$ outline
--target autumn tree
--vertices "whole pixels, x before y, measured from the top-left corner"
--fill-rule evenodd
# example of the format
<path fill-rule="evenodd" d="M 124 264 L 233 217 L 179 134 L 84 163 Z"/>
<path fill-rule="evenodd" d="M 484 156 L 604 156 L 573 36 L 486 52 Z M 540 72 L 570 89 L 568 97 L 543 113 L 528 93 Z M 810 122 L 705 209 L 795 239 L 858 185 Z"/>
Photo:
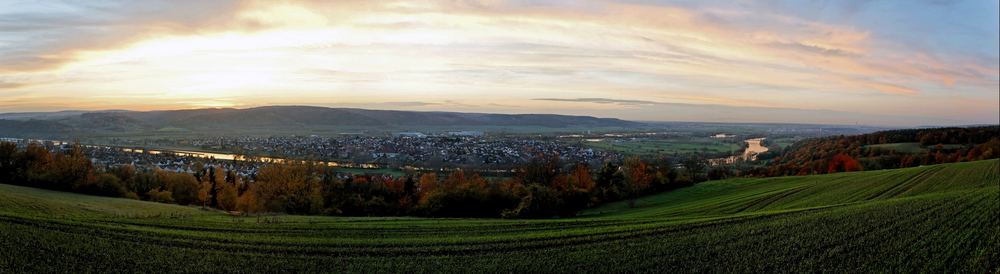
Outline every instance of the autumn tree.
<path fill-rule="evenodd" d="M 197 193 L 198 201 L 201 202 L 202 208 L 205 208 L 212 199 L 211 190 L 213 185 L 209 181 L 205 180 L 199 183 L 199 188 Z"/>
<path fill-rule="evenodd" d="M 165 171 L 160 170 L 157 173 L 159 180 L 163 182 L 165 189 L 170 192 L 173 200 L 177 203 L 182 205 L 186 205 L 198 202 L 199 200 L 199 192 L 201 185 L 194 176 L 190 174 Z"/>
<path fill-rule="evenodd" d="M 216 196 L 215 194 L 216 205 L 220 208 L 226 211 L 232 211 L 236 210 L 237 205 L 237 201 L 239 197 L 238 191 L 236 183 L 240 181 L 238 178 L 231 180 L 226 180 L 216 185 Z"/>
<path fill-rule="evenodd" d="M 585 164 L 577 164 L 566 176 L 562 176 L 567 182 L 568 188 L 562 191 L 561 195 L 567 209 L 575 211 L 600 202 L 593 199 L 595 195 L 593 195 L 596 184 L 593 179 L 593 175 L 589 167 Z"/>
<path fill-rule="evenodd" d="M 426 203 L 426 200 L 429 195 L 437 190 L 438 181 L 438 177 L 436 173 L 431 172 L 429 173 L 425 173 L 421 175 L 418 184 L 418 189 L 417 193 L 418 203 Z"/>
<path fill-rule="evenodd" d="M 208 167 L 206 176 L 207 180 L 210 185 L 209 194 L 209 205 L 215 207 L 219 207 L 216 197 L 218 197 L 218 191 L 226 181 L 225 172 L 222 168 L 218 166 Z"/>
<path fill-rule="evenodd" d="M 624 177 L 627 183 L 629 198 L 628 203 L 629 207 L 634 207 L 635 202 L 641 192 L 648 188 L 652 180 L 652 174 L 650 173 L 648 165 L 643 161 L 637 157 L 631 157 L 626 159 L 622 167 Z"/>
<path fill-rule="evenodd" d="M 260 199 L 259 200 L 255 191 L 245 191 L 237 200 L 236 207 L 241 213 L 246 214 L 251 214 L 258 213 L 262 208 Z M 258 221 L 259 223 L 259 216 Z"/>
<path fill-rule="evenodd" d="M 839 153 L 832 158 L 828 164 L 827 173 L 844 172 L 849 172 L 858 171 L 862 170 L 861 164 L 855 159 L 844 153 Z"/>
<path fill-rule="evenodd" d="M 174 201 L 172 193 L 168 191 L 160 189 L 153 189 L 144 194 L 148 197 L 149 201 L 164 203 L 173 203 Z"/>
<path fill-rule="evenodd" d="M 585 164 L 577 164 L 570 173 L 567 177 L 568 185 L 575 189 L 587 192 L 593 191 L 595 184 L 590 168 Z"/>
<path fill-rule="evenodd" d="M 22 181 L 29 186 L 39 187 L 53 189 L 55 185 L 49 185 L 46 179 L 46 174 L 52 162 L 52 155 L 43 147 L 31 142 L 20 155 L 18 167 L 21 171 L 19 176 L 14 181 Z"/>
<path fill-rule="evenodd" d="M 288 164 L 272 164 L 261 168 L 257 175 L 257 180 L 250 190 L 256 192 L 257 198 L 261 200 L 263 210 L 278 212 L 299 213 L 319 213 L 323 207 L 322 190 L 319 183 L 319 177 L 314 165 L 305 163 L 290 163 Z"/>
<path fill-rule="evenodd" d="M 82 193 L 104 196 L 138 198 L 135 194 L 128 191 L 117 177 L 111 174 L 103 173 L 96 176 L 95 180 L 91 183 L 85 186 L 80 189 Z"/>

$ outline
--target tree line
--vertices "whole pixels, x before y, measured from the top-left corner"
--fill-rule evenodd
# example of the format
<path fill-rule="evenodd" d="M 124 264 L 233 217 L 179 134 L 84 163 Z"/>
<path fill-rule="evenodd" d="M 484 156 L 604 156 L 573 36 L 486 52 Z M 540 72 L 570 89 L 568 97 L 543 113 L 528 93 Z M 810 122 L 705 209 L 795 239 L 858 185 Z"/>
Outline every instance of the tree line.
<path fill-rule="evenodd" d="M 194 164 L 193 173 L 175 172 L 157 169 L 141 170 L 129 165 L 96 167 L 77 145 L 67 150 L 51 152 L 43 146 L 32 144 L 21 150 L 14 143 L 0 143 L 0 182 L 63 191 L 185 205 L 194 205 L 244 214 L 271 212 L 352 216 L 405 216 L 537 218 L 574 216 L 583 209 L 609 202 L 626 200 L 631 207 L 639 196 L 687 186 L 709 179 L 710 172 L 703 160 L 693 158 L 675 162 L 668 158 L 652 159 L 628 158 L 620 163 L 608 162 L 593 171 L 587 164 L 563 162 L 558 155 L 539 155 L 518 168 L 513 177 L 487 178 L 460 169 L 447 173 L 413 173 L 397 177 L 382 175 L 344 175 L 329 167 L 306 162 L 273 163 L 265 165 L 254 174 L 245 177 L 219 167 Z"/>
<path fill-rule="evenodd" d="M 784 149 L 780 155 L 763 158 L 769 161 L 768 165 L 754 169 L 752 173 L 759 176 L 803 175 L 852 171 L 885 169 L 911 167 L 925 165 L 990 159 L 1000 157 L 1000 126 L 986 126 L 982 127 L 915 129 L 895 130 L 852 136 L 836 136 L 803 140 Z"/>

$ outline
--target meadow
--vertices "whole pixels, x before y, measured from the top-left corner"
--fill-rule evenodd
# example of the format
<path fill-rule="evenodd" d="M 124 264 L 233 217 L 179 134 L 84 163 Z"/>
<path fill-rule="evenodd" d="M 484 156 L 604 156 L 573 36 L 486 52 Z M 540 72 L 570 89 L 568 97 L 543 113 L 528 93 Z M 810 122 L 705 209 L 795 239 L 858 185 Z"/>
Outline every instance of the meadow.
<path fill-rule="evenodd" d="M 1000 161 L 990 160 L 901 169 L 791 177 L 734 179 L 706 182 L 690 187 L 639 199 L 633 209 L 619 202 L 588 210 L 574 218 L 534 220 L 416 218 L 404 217 L 333 217 L 278 215 L 235 217 L 209 209 L 82 195 L 0 184 L 0 272 L 470 272 L 721 272 L 963 272 L 984 273 L 1000 271 L 1000 185 Z"/>
<path fill-rule="evenodd" d="M 741 149 L 740 143 L 735 141 L 726 141 L 718 140 L 706 137 L 677 137 L 665 139 L 607 139 L 597 142 L 585 142 L 584 145 L 597 149 L 616 152 L 628 155 L 652 156 L 694 153 L 733 154 L 737 154 Z"/>

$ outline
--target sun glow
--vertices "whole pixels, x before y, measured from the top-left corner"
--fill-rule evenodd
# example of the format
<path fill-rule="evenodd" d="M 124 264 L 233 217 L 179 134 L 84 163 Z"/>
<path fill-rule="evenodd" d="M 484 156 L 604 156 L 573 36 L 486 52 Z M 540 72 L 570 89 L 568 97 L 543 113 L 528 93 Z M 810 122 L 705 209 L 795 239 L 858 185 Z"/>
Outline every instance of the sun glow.
<path fill-rule="evenodd" d="M 246 3 L 217 21 L 188 30 L 172 30 L 169 24 L 156 24 L 148 31 L 117 44 L 38 53 L 39 60 L 56 64 L 47 70 L 13 70 L 0 64 L 0 90 L 19 91 L 0 99 L 0 107 L 82 94 L 94 105 L 128 106 L 132 109 L 247 106 L 277 103 L 340 105 L 404 102 L 398 105 L 419 109 L 486 110 L 506 112 L 539 112 L 545 110 L 650 110 L 650 105 L 604 104 L 582 101 L 533 102 L 536 98 L 618 98 L 635 101 L 751 107 L 822 109 L 872 114 L 906 112 L 912 115 L 935 115 L 941 111 L 940 100 L 995 101 L 997 82 L 998 68 L 988 63 L 949 61 L 882 38 L 870 29 L 815 21 L 805 18 L 720 9 L 699 10 L 681 6 L 604 2 L 575 4 L 565 8 L 528 6 L 501 1 L 474 5 L 427 2 Z M 895 99 L 890 107 L 867 98 L 872 96 Z M 653 113 L 643 119 L 656 119 Z"/>

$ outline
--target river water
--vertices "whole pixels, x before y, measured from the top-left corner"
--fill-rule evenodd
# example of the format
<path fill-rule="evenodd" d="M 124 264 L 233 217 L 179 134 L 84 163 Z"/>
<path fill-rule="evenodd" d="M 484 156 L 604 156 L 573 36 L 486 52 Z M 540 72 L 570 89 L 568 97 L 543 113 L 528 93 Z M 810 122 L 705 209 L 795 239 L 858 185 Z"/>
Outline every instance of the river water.
<path fill-rule="evenodd" d="M 217 160 L 233 160 L 248 161 L 248 157 L 239 154 L 225 153 L 207 152 L 183 150 L 170 150 L 148 149 L 121 147 L 101 145 L 81 145 L 90 148 L 102 148 L 119 149 L 124 152 L 131 153 L 168 154 L 172 154 L 184 157 L 191 157 L 208 159 L 213 158 Z M 359 164 L 338 162 L 334 161 L 308 161 L 310 162 L 333 167 L 372 169 L 379 168 L 379 165 L 372 163 L 363 163 Z M 69 144 L 69 142 L 57 140 L 27 139 L 1 137 L 0 142 L 12 142 L 16 143 L 21 142 L 46 143 L 52 145 L 59 146 Z M 253 160 L 264 162 L 285 163 L 288 159 L 272 157 L 254 157 Z"/>
<path fill-rule="evenodd" d="M 747 147 L 741 155 L 736 155 L 724 158 L 711 159 L 709 160 L 710 164 L 714 165 L 725 164 L 731 164 L 736 162 L 740 160 L 753 161 L 757 160 L 757 156 L 762 153 L 768 151 L 768 148 L 762 145 L 762 143 L 765 138 L 746 139 L 745 141 L 748 145 Z"/>

